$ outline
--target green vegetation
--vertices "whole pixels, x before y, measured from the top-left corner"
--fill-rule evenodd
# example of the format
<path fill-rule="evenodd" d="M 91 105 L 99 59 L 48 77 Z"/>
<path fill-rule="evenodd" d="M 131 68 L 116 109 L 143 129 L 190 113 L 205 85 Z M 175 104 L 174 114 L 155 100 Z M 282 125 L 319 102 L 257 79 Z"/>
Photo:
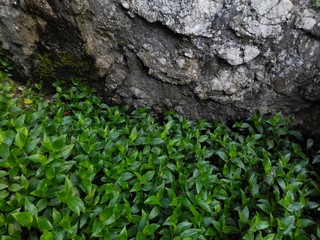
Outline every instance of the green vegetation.
<path fill-rule="evenodd" d="M 306 146 L 300 146 L 301 136 L 298 132 L 290 130 L 289 121 L 279 114 L 268 120 L 256 114 L 245 122 L 238 122 L 231 128 L 214 121 L 190 121 L 175 113 L 167 113 L 161 122 L 145 109 L 139 109 L 130 113 L 126 109 L 107 106 L 94 96 L 92 91 L 74 79 L 72 87 L 66 90 L 60 82 L 55 83 L 56 94 L 49 99 L 41 94 L 41 84 L 36 85 L 37 89 L 16 88 L 8 78 L 3 66 L 0 77 L 0 234 L 3 239 L 120 239 L 160 239 L 164 240 L 221 239 L 301 239 L 320 239 L 320 195 L 319 174 L 314 169 L 319 167 L 320 153 L 312 149 L 313 140 L 308 140 Z"/>
<path fill-rule="evenodd" d="M 320 8 L 320 0 L 315 0 L 314 5 L 319 8 Z"/>

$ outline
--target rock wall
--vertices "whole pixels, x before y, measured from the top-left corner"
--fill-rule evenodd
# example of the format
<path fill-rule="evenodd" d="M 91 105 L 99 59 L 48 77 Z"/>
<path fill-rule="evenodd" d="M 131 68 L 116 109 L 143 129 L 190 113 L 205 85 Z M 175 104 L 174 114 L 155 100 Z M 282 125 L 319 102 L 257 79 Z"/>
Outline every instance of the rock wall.
<path fill-rule="evenodd" d="M 217 118 L 223 120 L 243 118 L 258 109 L 263 113 L 274 113 L 279 111 L 296 116 L 299 122 L 310 127 L 310 123 L 318 124 L 320 119 L 320 9 L 313 6 L 313 0 L 151 0 L 0 0 L 0 53 L 13 61 L 20 76 L 25 77 L 41 78 L 48 81 L 68 75 L 79 74 L 91 76 L 88 81 L 97 88 L 108 102 L 114 104 L 126 104 L 135 107 L 148 105 L 159 113 L 172 108 L 190 118 Z"/>

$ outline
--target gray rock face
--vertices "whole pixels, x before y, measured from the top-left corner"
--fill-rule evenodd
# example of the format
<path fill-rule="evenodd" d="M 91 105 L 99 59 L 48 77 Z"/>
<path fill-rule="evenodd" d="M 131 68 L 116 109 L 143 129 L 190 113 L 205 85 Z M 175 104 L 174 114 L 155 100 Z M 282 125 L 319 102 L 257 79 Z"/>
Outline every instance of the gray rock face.
<path fill-rule="evenodd" d="M 52 54 L 53 66 L 57 66 L 58 58 L 65 54 L 69 54 L 93 67 L 96 77 L 93 83 L 107 101 L 114 104 L 127 104 L 134 107 L 147 105 L 160 112 L 173 109 L 191 118 L 217 118 L 223 120 L 243 118 L 258 109 L 263 113 L 274 113 L 279 111 L 299 117 L 298 121 L 303 123 L 303 118 L 320 120 L 319 111 L 313 111 L 320 103 L 320 10 L 313 7 L 313 1 L 309 0 L 159 0 L 152 1 L 146 0 L 19 0 L 0 0 L 0 53 L 13 60 L 22 76 L 35 76 L 34 70 L 39 62 L 39 55 Z"/>

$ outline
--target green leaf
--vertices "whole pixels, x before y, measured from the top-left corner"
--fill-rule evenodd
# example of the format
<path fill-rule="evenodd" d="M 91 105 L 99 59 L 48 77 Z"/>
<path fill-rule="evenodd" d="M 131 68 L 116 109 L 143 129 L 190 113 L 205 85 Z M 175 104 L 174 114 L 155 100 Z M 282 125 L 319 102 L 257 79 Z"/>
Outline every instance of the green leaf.
<path fill-rule="evenodd" d="M 46 177 L 48 180 L 52 180 L 56 175 L 55 167 L 53 166 L 52 166 L 46 170 Z"/>
<path fill-rule="evenodd" d="M 209 204 L 202 200 L 201 200 L 199 201 L 198 202 L 199 206 L 202 207 L 202 208 L 210 213 L 212 213 L 212 211 L 209 205 Z"/>
<path fill-rule="evenodd" d="M 127 181 L 134 177 L 135 175 L 133 173 L 129 172 L 123 172 L 120 177 L 120 180 L 123 181 Z"/>
<path fill-rule="evenodd" d="M 200 143 L 204 142 L 208 139 L 208 135 L 201 135 L 198 140 Z"/>
<path fill-rule="evenodd" d="M 164 140 L 160 138 L 154 138 L 151 142 L 152 145 L 158 145 L 164 143 Z"/>
<path fill-rule="evenodd" d="M 25 148 L 24 148 L 27 154 L 34 152 L 37 148 L 38 143 L 40 142 L 40 138 L 36 138 L 25 145 Z"/>
<path fill-rule="evenodd" d="M 46 231 L 44 231 L 40 238 L 40 240 L 54 240 L 54 236 L 52 232 Z"/>
<path fill-rule="evenodd" d="M 281 230 L 285 230 L 289 229 L 293 225 L 295 221 L 295 217 L 293 216 L 288 216 L 286 217 L 285 217 L 280 220 L 278 218 L 278 223 L 279 227 Z"/>
<path fill-rule="evenodd" d="M 287 208 L 288 211 L 291 212 L 295 212 L 300 210 L 304 208 L 305 206 L 305 204 L 299 203 L 292 203 L 294 204 L 290 204 Z"/>
<path fill-rule="evenodd" d="M 41 163 L 41 165 L 45 165 L 48 161 L 47 157 L 41 154 L 35 154 L 28 156 L 26 159 L 30 161 L 35 162 Z"/>
<path fill-rule="evenodd" d="M 198 195 L 201 191 L 203 186 L 202 180 L 200 178 L 196 178 L 196 190 Z"/>
<path fill-rule="evenodd" d="M 52 142 L 49 136 L 45 133 L 42 140 L 42 144 L 47 150 L 52 151 L 54 150 L 52 144 Z"/>
<path fill-rule="evenodd" d="M 245 234 L 242 239 L 245 240 L 254 240 L 255 239 L 254 234 L 253 232 L 249 232 Z"/>
<path fill-rule="evenodd" d="M 159 216 L 161 212 L 160 213 L 160 208 L 157 206 L 155 206 L 151 211 L 149 215 L 149 219 L 151 220 Z"/>
<path fill-rule="evenodd" d="M 36 217 L 37 222 L 39 229 L 44 230 L 52 230 L 53 228 L 51 223 L 47 218 L 43 217 Z"/>
<path fill-rule="evenodd" d="M 98 219 L 95 219 L 93 225 L 92 229 L 92 233 L 91 237 L 94 237 L 99 235 L 104 228 L 104 226 L 102 222 Z"/>
<path fill-rule="evenodd" d="M 180 233 L 185 231 L 191 227 L 192 225 L 192 223 L 185 221 L 186 222 L 182 222 L 177 225 L 176 228 L 175 232 L 179 234 Z"/>
<path fill-rule="evenodd" d="M 265 229 L 269 227 L 269 222 L 267 221 L 259 221 L 258 223 L 254 225 L 254 229 L 258 231 Z"/>
<path fill-rule="evenodd" d="M 9 156 L 10 152 L 10 149 L 8 144 L 4 143 L 0 143 L 0 157 L 5 160 L 7 160 Z"/>
<path fill-rule="evenodd" d="M 131 132 L 129 137 L 134 143 L 135 139 L 137 139 L 138 133 L 137 129 L 135 128 L 137 127 L 134 127 Z"/>
<path fill-rule="evenodd" d="M 62 159 L 67 159 L 70 155 L 72 151 L 73 147 L 74 149 L 74 144 L 69 144 L 71 145 L 67 145 L 62 148 L 58 151 L 58 156 L 64 158 Z"/>
<path fill-rule="evenodd" d="M 180 238 L 183 239 L 185 238 L 196 239 L 201 235 L 202 231 L 199 229 L 188 229 L 186 230 L 180 234 Z"/>
<path fill-rule="evenodd" d="M 30 229 L 31 225 L 32 227 L 33 218 L 32 214 L 31 214 L 28 212 L 15 212 L 17 213 L 13 213 L 12 215 L 21 225 Z"/>
<path fill-rule="evenodd" d="M 308 219 L 299 219 L 296 224 L 296 226 L 300 227 L 301 228 L 306 228 L 311 226 L 315 224 L 316 224 L 315 221 Z"/>
<path fill-rule="evenodd" d="M 144 232 L 142 233 L 148 236 L 154 235 L 155 231 L 161 226 L 158 224 L 152 224 L 145 226 L 145 227 L 142 232 Z"/>
<path fill-rule="evenodd" d="M 142 209 L 142 216 L 140 221 L 139 222 L 138 226 L 138 230 L 141 231 L 144 229 L 147 224 L 148 220 L 148 214 L 144 211 Z M 143 235 L 144 237 L 144 234 Z"/>
<path fill-rule="evenodd" d="M 26 136 L 25 136 L 19 132 L 16 134 L 16 135 L 14 144 L 18 147 L 22 149 L 23 148 L 27 141 L 27 140 Z"/>
<path fill-rule="evenodd" d="M 312 164 L 320 163 L 320 155 L 315 156 L 314 159 L 313 159 Z M 1 152 L 0 152 L 0 156 L 1 156 Z M 1 150 L 0 150 L 1 151 Z"/>
<path fill-rule="evenodd" d="M 249 219 L 249 210 L 247 206 L 245 206 L 242 211 L 243 220 L 245 220 L 245 221 Z"/>
<path fill-rule="evenodd" d="M 80 216 L 80 211 L 84 212 L 85 208 L 83 203 L 81 199 L 77 197 L 68 197 L 65 201 L 69 208 L 79 216 Z"/>
<path fill-rule="evenodd" d="M 56 151 L 59 150 L 64 147 L 67 139 L 67 134 L 64 134 L 60 136 L 52 142 L 53 149 Z"/>
<path fill-rule="evenodd" d="M 141 186 L 140 182 L 136 182 L 130 191 L 131 192 L 136 192 L 141 190 Z"/>
<path fill-rule="evenodd" d="M 271 205 L 267 199 L 259 199 L 259 204 L 257 204 L 258 207 L 265 212 L 265 213 L 270 214 L 273 210 Z"/>
<path fill-rule="evenodd" d="M 146 240 L 146 238 L 144 234 L 140 231 L 139 231 L 136 236 L 136 239 L 134 240 Z"/>
<path fill-rule="evenodd" d="M 0 190 L 2 190 L 6 188 L 8 188 L 8 184 L 6 184 L 0 183 Z"/>
<path fill-rule="evenodd" d="M 286 186 L 286 190 L 288 191 L 292 191 L 298 188 L 304 184 L 301 182 L 294 182 L 292 183 L 291 183 Z"/>
<path fill-rule="evenodd" d="M 68 196 L 73 196 L 74 194 L 74 188 L 72 183 L 69 179 L 69 178 L 65 176 L 64 191 L 64 193 Z"/>
<path fill-rule="evenodd" d="M 25 197 L 25 202 L 24 206 L 25 210 L 28 210 L 26 211 L 30 213 L 34 216 L 37 216 L 37 212 L 38 214 L 36 206 L 32 203 L 31 203 L 27 197 Z"/>
<path fill-rule="evenodd" d="M 103 222 L 107 221 L 113 214 L 115 206 L 114 208 L 114 206 L 110 206 L 105 208 L 100 212 L 99 217 L 99 219 Z"/>
<path fill-rule="evenodd" d="M 141 180 L 141 184 L 145 184 L 151 181 L 155 174 L 155 171 L 149 171 L 142 176 L 140 182 Z"/>
<path fill-rule="evenodd" d="M 151 196 L 147 198 L 144 203 L 147 204 L 156 205 L 160 205 L 160 203 L 159 199 L 155 196 Z"/>
<path fill-rule="evenodd" d="M 62 218 L 61 217 L 61 213 L 60 215 L 59 211 L 54 208 L 53 207 L 52 215 L 54 224 L 57 225 L 59 224 Z"/>
<path fill-rule="evenodd" d="M 21 186 L 21 185 L 17 183 L 14 183 L 10 185 L 8 189 L 9 191 L 13 192 L 17 192 L 21 190 L 22 188 L 23 190 L 23 186 Z"/>
<path fill-rule="evenodd" d="M 228 157 L 226 153 L 222 151 L 217 151 L 216 153 L 222 160 L 227 161 L 228 159 Z"/>
<path fill-rule="evenodd" d="M 269 234 L 262 239 L 264 240 L 274 240 L 274 238 L 276 234 L 274 233 L 270 234 Z"/>
<path fill-rule="evenodd" d="M 233 226 L 223 226 L 222 232 L 226 234 L 235 234 L 240 232 L 241 231 L 237 228 Z"/>
<path fill-rule="evenodd" d="M 25 119 L 26 115 L 24 114 L 18 117 L 18 118 L 14 120 L 13 119 L 11 120 L 15 123 L 13 124 L 16 129 L 23 126 L 25 122 Z"/>
<path fill-rule="evenodd" d="M 123 228 L 120 233 L 118 237 L 118 240 L 127 240 L 128 239 L 128 235 L 127 232 L 126 227 L 123 227 Z"/>

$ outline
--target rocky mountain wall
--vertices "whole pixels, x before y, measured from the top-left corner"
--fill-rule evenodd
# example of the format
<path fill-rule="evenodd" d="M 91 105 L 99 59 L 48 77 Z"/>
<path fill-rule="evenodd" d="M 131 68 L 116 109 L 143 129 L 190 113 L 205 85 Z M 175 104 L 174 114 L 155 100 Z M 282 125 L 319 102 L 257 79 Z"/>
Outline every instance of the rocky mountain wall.
<path fill-rule="evenodd" d="M 87 76 L 88 83 L 96 87 L 105 100 L 112 104 L 126 104 L 134 107 L 148 106 L 158 112 L 174 110 L 190 118 L 215 118 L 226 120 L 244 118 L 258 109 L 265 114 L 280 112 L 295 116 L 296 121 L 313 130 L 320 122 L 320 9 L 315 7 L 312 0 L 148 0 L 0 0 L 0 55 L 13 61 L 19 76 L 39 80 L 50 81 L 72 75 Z"/>

